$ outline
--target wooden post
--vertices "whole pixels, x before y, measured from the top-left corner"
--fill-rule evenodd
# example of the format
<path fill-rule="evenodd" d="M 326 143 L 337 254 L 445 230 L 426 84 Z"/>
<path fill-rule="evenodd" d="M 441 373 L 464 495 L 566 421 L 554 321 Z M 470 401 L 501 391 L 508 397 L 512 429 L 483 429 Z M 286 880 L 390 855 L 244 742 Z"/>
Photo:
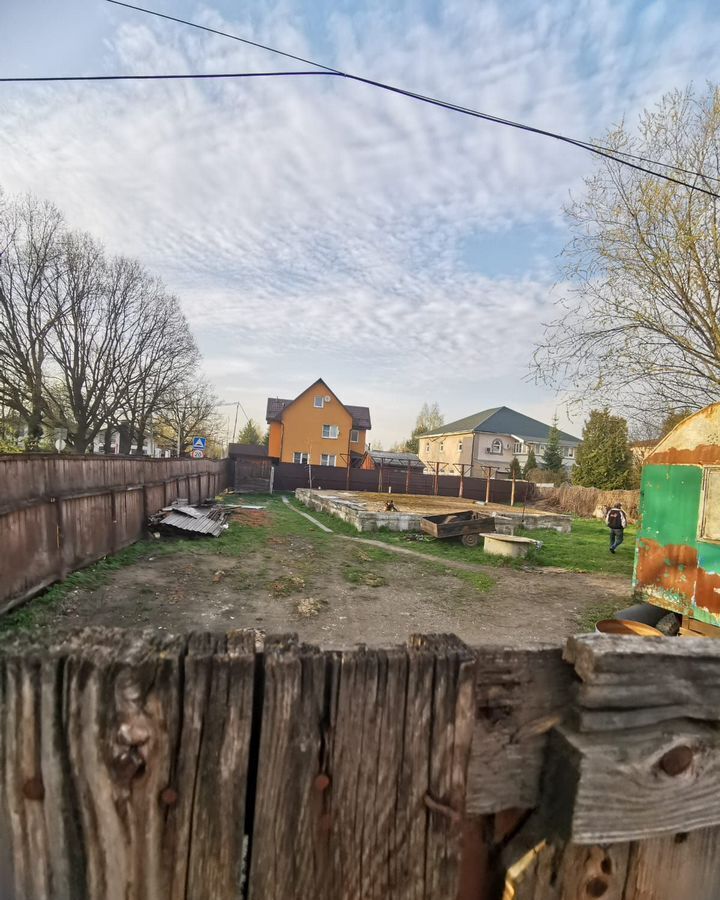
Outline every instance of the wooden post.
<path fill-rule="evenodd" d="M 516 476 L 515 471 L 513 468 L 512 477 L 511 491 L 510 506 L 514 506 L 515 501 L 516 485 Z"/>
<path fill-rule="evenodd" d="M 458 497 L 464 497 L 464 482 L 465 464 L 460 464 L 460 479 L 459 484 Z"/>
<path fill-rule="evenodd" d="M 381 458 L 379 469 L 378 484 L 378 493 L 382 493 L 383 489 L 383 462 Z"/>
<path fill-rule="evenodd" d="M 490 488 L 490 481 L 492 472 L 492 468 L 489 466 L 487 467 L 486 486 L 486 493 L 485 502 L 488 503 L 490 502 L 491 491 Z"/>
<path fill-rule="evenodd" d="M 439 492 L 439 469 L 440 463 L 436 462 L 435 466 L 434 481 L 433 490 L 435 495 L 437 496 Z"/>
<path fill-rule="evenodd" d="M 405 493 L 408 494 L 410 493 L 410 482 L 411 466 L 409 460 L 408 462 L 406 474 L 405 489 Z"/>

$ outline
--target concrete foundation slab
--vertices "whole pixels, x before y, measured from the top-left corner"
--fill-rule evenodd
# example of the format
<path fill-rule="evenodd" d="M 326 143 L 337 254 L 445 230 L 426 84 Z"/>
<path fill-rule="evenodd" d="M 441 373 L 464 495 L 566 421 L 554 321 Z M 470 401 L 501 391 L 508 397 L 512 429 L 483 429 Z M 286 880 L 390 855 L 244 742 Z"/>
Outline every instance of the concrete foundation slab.
<path fill-rule="evenodd" d="M 496 518 L 498 532 L 511 533 L 518 528 L 524 528 L 528 530 L 549 529 L 564 533 L 571 532 L 572 518 L 568 516 L 495 504 L 484 504 L 461 498 L 417 495 L 365 493 L 361 492 L 318 490 L 299 487 L 295 492 L 296 498 L 309 508 L 325 512 L 351 524 L 360 532 L 368 532 L 386 528 L 392 531 L 421 531 L 420 521 L 424 516 L 445 512 L 450 513 L 475 507 Z M 397 508 L 395 512 L 384 511 L 384 504 L 391 499 Z"/>

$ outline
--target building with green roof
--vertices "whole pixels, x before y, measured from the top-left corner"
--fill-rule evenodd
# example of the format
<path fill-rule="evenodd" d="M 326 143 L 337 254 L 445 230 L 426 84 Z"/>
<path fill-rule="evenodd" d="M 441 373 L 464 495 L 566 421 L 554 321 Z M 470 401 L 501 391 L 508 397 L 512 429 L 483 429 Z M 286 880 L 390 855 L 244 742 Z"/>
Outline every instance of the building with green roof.
<path fill-rule="evenodd" d="M 419 437 L 419 456 L 427 471 L 434 472 L 438 466 L 440 473 L 457 474 L 462 469 L 465 475 L 484 477 L 490 468 L 493 474 L 501 477 L 509 475 L 511 462 L 514 456 L 524 465 L 532 448 L 538 464 L 542 464 L 551 426 L 509 408 L 503 406 L 487 409 L 447 424 Z M 576 451 L 581 442 L 580 438 L 560 431 L 560 443 L 564 465 L 569 468 L 574 464 Z"/>

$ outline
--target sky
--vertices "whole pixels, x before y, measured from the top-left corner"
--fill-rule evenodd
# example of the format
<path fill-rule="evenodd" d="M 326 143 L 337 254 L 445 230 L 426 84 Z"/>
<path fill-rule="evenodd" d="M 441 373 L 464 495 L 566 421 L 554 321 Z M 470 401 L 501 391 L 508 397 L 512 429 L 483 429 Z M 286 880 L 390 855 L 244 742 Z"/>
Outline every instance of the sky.
<path fill-rule="evenodd" d="M 562 208 L 596 166 L 592 156 L 560 143 L 459 115 L 345 79 L 318 77 L 197 82 L 0 85 L 0 187 L 9 194 L 29 191 L 59 205 L 71 226 L 90 231 L 114 252 L 137 257 L 180 298 L 204 357 L 203 370 L 223 402 L 240 402 L 247 415 L 263 423 L 267 396 L 294 397 L 321 376 L 345 403 L 370 406 L 373 422 L 370 439 L 386 447 L 409 434 L 423 401 L 437 401 L 447 421 L 503 404 L 548 422 L 556 411 L 563 429 L 579 435 L 583 415 L 568 416 L 560 395 L 527 379 L 534 346 L 563 292 L 559 256 L 570 235 Z M 712 0 L 637 2 L 610 0 L 392 2 L 368 0 L 145 1 L 156 10 L 180 16 L 352 72 L 582 139 L 599 138 L 622 118 L 631 124 L 668 89 L 720 80 L 720 7 Z M 234 41 L 95 0 L 0 0 L 0 76 L 241 72 L 311 68 Z"/>

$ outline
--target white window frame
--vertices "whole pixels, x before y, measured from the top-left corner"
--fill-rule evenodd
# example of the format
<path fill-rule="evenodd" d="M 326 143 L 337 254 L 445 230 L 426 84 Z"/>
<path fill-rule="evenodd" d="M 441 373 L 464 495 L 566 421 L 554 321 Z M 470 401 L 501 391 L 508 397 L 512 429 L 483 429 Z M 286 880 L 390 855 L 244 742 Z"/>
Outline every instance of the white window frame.
<path fill-rule="evenodd" d="M 523 447 L 523 443 L 521 442 L 516 442 L 514 446 L 514 452 L 517 456 L 517 454 L 521 454 L 524 452 Z"/>
<path fill-rule="evenodd" d="M 351 429 L 350 434 L 350 443 L 359 443 L 359 429 Z"/>
<path fill-rule="evenodd" d="M 316 395 L 314 398 L 314 402 L 313 404 L 315 408 L 320 408 L 320 409 L 324 408 L 324 397 L 320 395 Z"/>
<path fill-rule="evenodd" d="M 426 452 L 430 453 L 430 449 L 431 445 L 430 442 L 426 442 Z"/>
<path fill-rule="evenodd" d="M 328 425 L 324 424 L 322 427 L 322 435 L 323 439 L 338 439 L 340 434 L 339 426 L 335 425 Z"/>
<path fill-rule="evenodd" d="M 336 461 L 337 457 L 336 454 L 321 454 L 321 466 L 336 466 Z"/>
<path fill-rule="evenodd" d="M 461 438 L 458 442 L 458 452 L 460 452 L 461 453 L 463 449 L 463 441 Z"/>
<path fill-rule="evenodd" d="M 441 441 L 439 444 L 439 452 L 443 452 L 444 445 L 444 441 Z"/>
<path fill-rule="evenodd" d="M 575 448 L 573 447 L 568 447 L 567 450 L 567 457 L 570 458 L 574 458 L 575 454 Z"/>
<path fill-rule="evenodd" d="M 298 464 L 310 465 L 310 456 L 308 452 L 300 451 L 295 451 L 293 454 L 293 463 Z"/>
<path fill-rule="evenodd" d="M 498 438 L 492 441 L 490 450 L 492 454 L 497 454 L 502 455 L 503 451 L 503 444 L 502 440 Z"/>

